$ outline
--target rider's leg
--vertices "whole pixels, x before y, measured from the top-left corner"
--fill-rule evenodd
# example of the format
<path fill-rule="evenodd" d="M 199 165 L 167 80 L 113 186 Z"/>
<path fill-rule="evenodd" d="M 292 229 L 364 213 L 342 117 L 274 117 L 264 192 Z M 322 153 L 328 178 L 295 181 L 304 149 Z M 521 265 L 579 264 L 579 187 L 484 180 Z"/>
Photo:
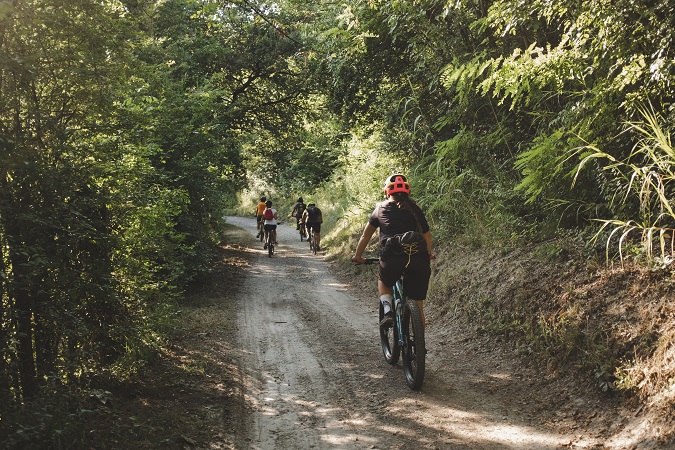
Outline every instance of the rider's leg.
<path fill-rule="evenodd" d="M 393 303 L 393 290 L 391 286 L 385 285 L 382 281 L 378 279 L 378 291 L 379 297 L 384 309 L 385 314 L 390 311 L 391 311 Z"/>
<path fill-rule="evenodd" d="M 320 233 L 316 232 L 315 231 L 316 241 L 317 248 L 320 248 Z"/>
<path fill-rule="evenodd" d="M 273 240 L 271 241 L 275 243 L 273 244 L 278 244 L 277 239 L 277 231 L 275 227 L 272 231 L 273 235 Z"/>

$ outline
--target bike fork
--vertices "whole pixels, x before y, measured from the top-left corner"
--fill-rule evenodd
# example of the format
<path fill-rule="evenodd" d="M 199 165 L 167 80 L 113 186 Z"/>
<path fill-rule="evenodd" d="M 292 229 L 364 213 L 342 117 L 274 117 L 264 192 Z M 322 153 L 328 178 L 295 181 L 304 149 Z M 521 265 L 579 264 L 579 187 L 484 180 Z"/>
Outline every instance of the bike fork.
<path fill-rule="evenodd" d="M 398 339 L 399 345 L 400 348 L 404 348 L 406 344 L 405 337 L 403 330 L 402 315 L 398 311 L 396 315 L 395 314 L 397 336 L 395 337 Z"/>
<path fill-rule="evenodd" d="M 395 316 L 397 336 L 396 337 L 398 340 L 400 348 L 404 348 L 405 344 L 405 336 L 403 330 L 403 323 L 402 319 L 403 313 L 403 305 L 401 297 L 401 292 L 398 283 L 394 287 L 393 291 L 394 297 L 393 301 L 394 305 Z"/>

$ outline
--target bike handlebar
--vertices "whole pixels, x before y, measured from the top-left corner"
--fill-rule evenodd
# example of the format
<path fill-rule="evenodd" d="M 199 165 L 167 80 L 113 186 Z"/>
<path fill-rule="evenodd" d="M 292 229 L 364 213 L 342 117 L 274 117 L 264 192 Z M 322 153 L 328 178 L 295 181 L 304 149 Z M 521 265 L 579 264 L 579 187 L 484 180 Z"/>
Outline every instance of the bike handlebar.
<path fill-rule="evenodd" d="M 354 262 L 354 264 L 360 265 L 358 264 L 369 265 L 379 263 L 379 258 L 364 258 L 365 261 L 362 263 L 360 263 Z"/>

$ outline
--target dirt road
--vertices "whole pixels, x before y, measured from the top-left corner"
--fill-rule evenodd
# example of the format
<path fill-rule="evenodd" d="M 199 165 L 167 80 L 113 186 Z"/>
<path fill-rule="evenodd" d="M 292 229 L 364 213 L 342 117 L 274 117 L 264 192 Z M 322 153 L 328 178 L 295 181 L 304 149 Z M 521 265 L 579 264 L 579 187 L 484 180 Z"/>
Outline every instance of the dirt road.
<path fill-rule="evenodd" d="M 554 402 L 561 394 L 546 393 L 552 387 L 538 374 L 517 364 L 510 355 L 496 352 L 485 342 L 465 336 L 458 327 L 435 321 L 433 311 L 428 312 L 427 342 L 429 349 L 425 384 L 419 393 L 405 387 L 401 365 L 391 366 L 384 361 L 379 344 L 376 303 L 370 291 L 356 291 L 349 281 L 333 275 L 330 264 L 320 254 L 311 255 L 307 243 L 300 241 L 294 227 L 280 225 L 277 251 L 271 259 L 259 244 L 254 245 L 251 266 L 237 294 L 238 310 L 236 344 L 237 389 L 232 399 L 236 404 L 229 439 L 237 449 L 521 449 L 603 448 L 602 436 L 591 434 L 591 424 L 598 428 L 597 418 L 584 416 L 589 399 L 567 396 L 561 409 Z M 229 217 L 227 222 L 255 233 L 254 219 Z"/>

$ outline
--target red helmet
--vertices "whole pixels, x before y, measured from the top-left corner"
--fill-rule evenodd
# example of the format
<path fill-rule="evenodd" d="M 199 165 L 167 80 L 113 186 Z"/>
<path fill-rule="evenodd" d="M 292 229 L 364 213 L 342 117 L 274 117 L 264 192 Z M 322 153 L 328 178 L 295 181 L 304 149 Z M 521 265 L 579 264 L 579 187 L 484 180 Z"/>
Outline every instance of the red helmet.
<path fill-rule="evenodd" d="M 401 192 L 410 195 L 410 186 L 405 176 L 400 174 L 395 174 L 388 177 L 385 182 L 384 187 L 384 192 L 387 197 L 395 193 Z"/>

